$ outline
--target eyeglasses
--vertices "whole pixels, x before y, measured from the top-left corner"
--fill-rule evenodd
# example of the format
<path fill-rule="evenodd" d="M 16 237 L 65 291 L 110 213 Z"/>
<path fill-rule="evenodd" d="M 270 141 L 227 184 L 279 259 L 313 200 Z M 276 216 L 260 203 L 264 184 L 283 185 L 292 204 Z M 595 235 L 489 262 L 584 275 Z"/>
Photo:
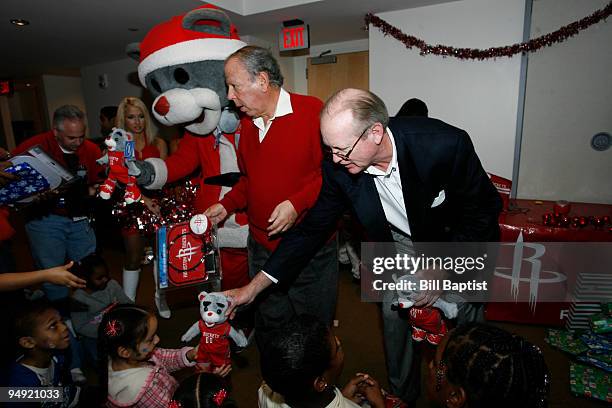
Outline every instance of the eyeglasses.
<path fill-rule="evenodd" d="M 350 155 L 356 146 L 363 137 L 372 126 L 373 125 L 368 125 L 363 131 L 354 143 L 346 153 L 344 153 L 336 151 L 335 152 L 330 147 L 330 150 L 331 154 L 335 155 L 341 159 L 347 161 L 349 160 Z"/>

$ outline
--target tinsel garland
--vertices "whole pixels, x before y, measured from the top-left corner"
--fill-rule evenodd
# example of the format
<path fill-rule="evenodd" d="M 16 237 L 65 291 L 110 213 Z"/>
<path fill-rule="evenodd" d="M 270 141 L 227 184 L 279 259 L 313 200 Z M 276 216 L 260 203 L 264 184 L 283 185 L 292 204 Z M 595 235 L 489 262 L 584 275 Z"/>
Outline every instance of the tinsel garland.
<path fill-rule="evenodd" d="M 460 48 L 438 44 L 431 45 L 414 36 L 408 35 L 382 19 L 370 13 L 365 16 L 366 30 L 370 24 L 379 29 L 385 36 L 389 35 L 401 42 L 408 48 L 418 47 L 422 56 L 430 54 L 446 57 L 453 57 L 461 59 L 473 59 L 482 60 L 501 57 L 510 57 L 520 53 L 534 52 L 542 48 L 564 41 L 568 38 L 576 35 L 581 31 L 605 19 L 612 14 L 612 0 L 607 6 L 580 20 L 564 26 L 553 32 L 522 43 L 499 47 L 493 47 L 486 49 Z"/>

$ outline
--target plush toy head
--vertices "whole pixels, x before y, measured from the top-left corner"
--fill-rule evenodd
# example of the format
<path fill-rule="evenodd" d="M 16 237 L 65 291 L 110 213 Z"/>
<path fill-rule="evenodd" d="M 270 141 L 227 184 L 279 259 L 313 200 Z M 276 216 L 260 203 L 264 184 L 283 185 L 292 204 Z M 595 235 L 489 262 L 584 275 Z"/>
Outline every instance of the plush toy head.
<path fill-rule="evenodd" d="M 112 132 L 108 135 L 104 142 L 107 147 L 109 151 L 124 151 L 127 143 L 133 140 L 132 134 L 123 129 L 119 128 L 113 128 Z"/>
<path fill-rule="evenodd" d="M 234 52 L 247 45 L 240 40 L 236 29 L 224 12 L 211 5 L 206 5 L 153 27 L 141 44 L 130 44 L 127 48 L 128 55 L 139 60 L 138 72 L 141 83 L 151 92 L 156 99 L 153 103 L 153 113 L 158 121 L 166 125 L 186 124 L 186 129 L 196 135 L 207 135 L 216 129 L 221 123 L 225 125 L 220 130 L 228 133 L 234 131 L 238 123 L 237 116 L 226 109 L 229 105 L 224 76 L 224 60 Z M 235 118 L 227 118 L 228 114 Z"/>
<path fill-rule="evenodd" d="M 222 323 L 226 321 L 225 313 L 229 306 L 229 301 L 227 297 L 220 293 L 209 293 L 202 291 L 198 296 L 200 304 L 200 314 L 203 321 L 209 324 L 213 324 Z"/>

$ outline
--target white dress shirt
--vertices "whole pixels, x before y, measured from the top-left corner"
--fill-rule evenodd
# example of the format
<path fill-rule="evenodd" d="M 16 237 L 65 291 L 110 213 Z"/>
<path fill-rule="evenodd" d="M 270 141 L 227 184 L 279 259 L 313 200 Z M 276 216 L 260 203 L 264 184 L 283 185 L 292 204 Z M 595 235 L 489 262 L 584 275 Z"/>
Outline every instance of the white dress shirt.
<path fill-rule="evenodd" d="M 268 124 L 264 123 L 264 119 L 261 117 L 254 118 L 253 121 L 254 125 L 259 129 L 259 140 L 261 144 L 271 126 L 275 118 L 287 115 L 293 113 L 290 97 L 289 93 L 282 88 L 280 88 L 280 92 L 275 111 L 274 116 L 269 119 L 267 123 Z"/>
<path fill-rule="evenodd" d="M 375 176 L 374 180 L 383 208 L 387 221 L 396 228 L 410 237 L 410 229 L 404 200 L 400 174 L 397 159 L 397 151 L 393 135 L 390 129 L 387 126 L 386 130 L 389 135 L 392 146 L 392 158 L 385 172 L 373 166 L 369 166 L 364 172 Z"/>

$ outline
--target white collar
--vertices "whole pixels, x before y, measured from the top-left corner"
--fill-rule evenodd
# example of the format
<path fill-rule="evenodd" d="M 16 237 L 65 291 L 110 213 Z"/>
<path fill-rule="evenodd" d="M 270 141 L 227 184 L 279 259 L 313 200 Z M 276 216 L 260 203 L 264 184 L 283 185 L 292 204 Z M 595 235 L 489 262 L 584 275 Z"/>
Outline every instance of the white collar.
<path fill-rule="evenodd" d="M 376 167 L 372 165 L 365 169 L 364 172 L 375 176 L 389 176 L 397 167 L 397 151 L 393 135 L 390 129 L 387 126 L 386 131 L 388 133 L 392 146 L 392 157 L 386 171 L 383 171 Z"/>
<path fill-rule="evenodd" d="M 284 116 L 293 113 L 290 96 L 288 92 L 281 87 L 274 115 L 270 118 L 268 123 L 273 120 L 277 117 Z M 253 123 L 260 129 L 265 129 L 265 125 L 264 121 L 262 117 L 258 117 L 253 119 Z"/>

